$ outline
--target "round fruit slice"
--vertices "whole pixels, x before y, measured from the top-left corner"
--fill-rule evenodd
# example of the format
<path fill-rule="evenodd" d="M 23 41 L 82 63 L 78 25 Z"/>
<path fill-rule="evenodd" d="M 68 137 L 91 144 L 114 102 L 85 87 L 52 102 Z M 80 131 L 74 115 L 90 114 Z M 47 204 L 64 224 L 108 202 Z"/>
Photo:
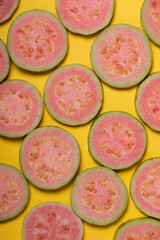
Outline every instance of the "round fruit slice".
<path fill-rule="evenodd" d="M 156 240 L 160 239 L 160 222 L 156 220 L 149 218 L 139 218 L 141 219 L 136 219 L 130 220 L 121 225 L 117 230 L 113 239 L 114 240 Z"/>
<path fill-rule="evenodd" d="M 45 127 L 38 128 L 30 133 L 24 140 L 21 146 L 20 151 L 20 162 L 22 170 L 27 179 L 34 185 L 39 188 L 44 189 L 56 189 L 61 187 L 67 184 L 73 178 L 77 171 L 79 166 L 80 160 L 80 151 L 79 146 L 76 140 L 70 133 L 65 130 L 58 127 L 47 126 Z"/>
<path fill-rule="evenodd" d="M 94 69 L 97 75 L 106 83 L 113 87 L 122 88 L 127 88 L 135 85 L 144 79 L 150 70 L 152 63 L 152 55 L 150 43 L 148 39 L 144 33 L 140 29 L 130 25 L 126 24 L 116 24 L 105 29 L 95 40 L 91 48 L 91 61 Z"/>
<path fill-rule="evenodd" d="M 0 163 L 0 222 L 12 219 L 13 218 L 22 212 L 29 200 L 29 195 L 30 195 L 28 182 L 26 180 L 22 173 L 16 168 L 10 165 L 6 164 Z"/>
<path fill-rule="evenodd" d="M 23 239 L 25 240 L 50 239 L 59 240 L 63 239 L 70 240 L 82 240 L 83 234 L 83 227 L 81 219 L 78 218 L 73 211 L 70 205 L 56 202 L 45 202 L 47 203 L 42 203 L 38 205 L 31 209 L 31 210 L 25 217 L 23 222 L 22 231 Z"/>
<path fill-rule="evenodd" d="M 95 120 L 91 126 L 88 139 L 89 145 L 89 150 L 94 159 L 101 164 L 107 167 L 114 169 L 122 169 L 127 168 L 131 166 L 141 159 L 145 151 L 146 147 L 147 138 L 146 131 L 142 124 L 135 118 L 131 115 L 124 112 L 115 111 L 111 112 L 107 112 L 102 114 Z"/>
<path fill-rule="evenodd" d="M 38 90 L 34 86 L 27 82 L 22 80 L 7 80 L 0 85 L 0 135 L 13 138 L 21 137 L 27 134 L 37 127 L 42 117 L 43 111 L 43 101 L 41 96 Z"/>
<path fill-rule="evenodd" d="M 9 53 L 14 63 L 21 68 L 35 72 L 48 70 L 54 67 L 61 62 L 66 55 L 68 47 L 68 42 L 67 33 L 65 29 L 55 15 L 47 11 L 39 10 L 30 10 L 19 15 L 13 22 L 10 27 L 8 32 L 7 43 Z"/>
<path fill-rule="evenodd" d="M 152 74 L 143 81 L 139 86 L 137 90 L 136 97 L 136 109 L 138 114 L 143 121 L 152 129 L 158 131 L 160 131 L 160 72 L 158 72 L 153 74 Z"/>
<path fill-rule="evenodd" d="M 4 42 L 0 39 L 0 82 L 4 80 L 8 74 L 10 69 L 10 60 L 6 46 Z"/>
<path fill-rule="evenodd" d="M 53 72 L 47 81 L 44 90 L 44 98 L 46 106 L 48 110 L 52 117 L 56 119 L 56 120 L 65 124 L 72 125 L 80 125 L 86 123 L 96 116 L 100 109 L 102 105 L 102 100 L 103 96 L 101 84 L 99 80 L 91 69 L 82 65 L 76 64 L 67 65 L 60 68 Z"/>
<path fill-rule="evenodd" d="M 75 33 L 79 33 L 85 35 L 93 34 L 94 33 L 98 31 L 108 25 L 113 15 L 114 9 L 114 0 L 86 0 L 88 1 L 82 0 L 56 0 L 56 7 L 59 17 L 66 28 L 71 31 Z"/>
<path fill-rule="evenodd" d="M 144 29 L 149 38 L 155 43 L 160 46 L 160 1 L 158 0 L 145 0 L 141 8 L 141 20 L 142 26 Z"/>
<path fill-rule="evenodd" d="M 0 0 L 0 23 L 1 23 L 9 19 L 10 17 L 11 19 L 11 17 L 17 9 L 19 5 L 19 0 Z"/>
<path fill-rule="evenodd" d="M 77 215 L 85 221 L 91 224 L 96 225 L 107 225 L 114 222 L 121 217 L 125 210 L 127 206 L 128 202 L 128 193 L 125 185 L 117 173 L 116 173 L 110 169 L 102 167 L 94 167 L 96 168 L 91 168 L 84 171 L 78 176 L 74 182 L 73 187 L 71 193 L 71 204 L 73 209 Z"/>
<path fill-rule="evenodd" d="M 151 159 L 147 160 L 140 165 L 136 170 L 133 175 L 131 181 L 130 189 L 132 198 L 134 202 L 138 209 L 147 215 L 153 217 L 160 219 L 160 158 L 153 158 L 155 159 Z"/>

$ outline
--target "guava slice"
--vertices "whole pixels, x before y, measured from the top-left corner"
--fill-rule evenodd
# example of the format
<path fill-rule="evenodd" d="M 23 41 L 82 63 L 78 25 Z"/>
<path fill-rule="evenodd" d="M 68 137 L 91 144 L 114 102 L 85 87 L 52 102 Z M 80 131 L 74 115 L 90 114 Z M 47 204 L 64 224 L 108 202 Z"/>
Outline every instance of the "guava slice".
<path fill-rule="evenodd" d="M 150 39 L 155 43 L 160 46 L 160 2 L 157 0 L 145 0 L 142 5 L 141 10 L 141 23 L 144 30 Z"/>
<path fill-rule="evenodd" d="M 34 9 L 34 10 L 27 11 L 19 15 L 12 23 L 9 29 L 7 39 L 7 45 L 10 56 L 14 63 L 21 68 L 27 70 L 33 71 L 35 72 L 48 70 L 54 67 L 61 62 L 66 55 L 68 48 L 68 41 L 67 32 L 55 15 L 47 11 Z"/>
<path fill-rule="evenodd" d="M 113 239 L 114 240 L 159 240 L 160 238 L 160 222 L 157 220 L 149 218 L 138 218 L 140 219 L 136 219 L 130 220 L 122 224 L 117 230 Z"/>
<path fill-rule="evenodd" d="M 77 33 L 85 35 L 89 35 L 94 33 L 100 30 L 108 25 L 111 20 L 112 17 L 114 12 L 114 0 L 86 0 L 88 1 L 82 0 L 56 0 L 56 9 L 60 19 L 66 28 L 71 31 L 75 33 Z"/>
<path fill-rule="evenodd" d="M 0 23 L 2 23 L 6 21 L 11 18 L 14 13 L 17 9 L 19 5 L 19 0 L 0 0 Z"/>
<path fill-rule="evenodd" d="M 140 117 L 151 129 L 156 131 L 160 131 L 160 72 L 156 72 L 148 76 L 139 86 L 137 90 L 135 103 L 137 112 Z"/>
<path fill-rule="evenodd" d="M 124 212 L 127 207 L 128 201 L 128 193 L 127 189 L 125 185 L 117 173 L 112 170 L 108 168 L 102 167 L 96 167 L 90 168 L 85 170 L 78 175 L 73 184 L 71 192 L 71 204 L 73 209 L 77 215 L 85 221 L 91 224 L 101 226 L 110 224 L 114 222 L 119 219 Z"/>
<path fill-rule="evenodd" d="M 113 111 L 104 113 L 97 118 L 92 124 L 89 133 L 88 141 L 89 145 L 89 150 L 94 159 L 99 163 L 105 166 L 116 170 L 123 169 L 127 168 L 131 166 L 141 159 L 145 151 L 147 142 L 147 136 L 146 131 L 143 125 L 136 118 L 129 114 L 124 112 L 116 111 Z"/>
<path fill-rule="evenodd" d="M 51 126 L 41 127 L 28 134 L 22 143 L 20 150 L 20 164 L 23 172 L 27 179 L 34 185 L 39 188 L 51 190 L 59 188 L 67 184 L 73 178 L 77 171 L 79 167 L 80 161 L 80 151 L 78 143 L 74 137 L 70 133 L 63 129 L 58 127 Z"/>
<path fill-rule="evenodd" d="M 108 27 L 100 33 L 93 43 L 91 49 L 91 59 L 92 65 L 96 73 L 104 82 L 113 87 L 120 88 L 127 88 L 135 85 L 144 79 L 150 70 L 152 63 L 152 55 L 150 43 L 146 35 L 139 28 L 126 24 L 115 24 L 115 25 Z"/>
<path fill-rule="evenodd" d="M 28 183 L 23 174 L 16 168 L 10 165 L 2 163 L 0 163 L 0 222 L 9 220 L 15 217 L 21 213 L 28 203 L 30 194 L 29 187 Z"/>
<path fill-rule="evenodd" d="M 103 92 L 101 84 L 99 80 L 91 69 L 82 65 L 78 64 L 70 64 L 72 65 L 67 65 L 60 68 L 53 72 L 46 82 L 44 89 L 44 99 L 46 107 L 51 116 L 58 121 L 65 124 L 70 125 L 81 125 L 86 123 L 95 117 L 100 110 L 102 105 Z"/>
<path fill-rule="evenodd" d="M 131 196 L 134 202 L 138 209 L 147 215 L 155 218 L 160 219 L 160 158 L 152 158 L 154 159 L 149 159 L 145 161 L 137 168 L 132 177 L 130 187 Z"/>
<path fill-rule="evenodd" d="M 31 84 L 23 80 L 8 80 L 1 83 L 0 88 L 0 135 L 8 137 L 13 138 L 21 137 L 27 134 L 37 127 L 42 117 L 43 111 L 43 102 L 42 98 L 38 89 Z"/>
<path fill-rule="evenodd" d="M 44 202 L 46 203 L 41 203 L 36 206 L 30 210 L 30 211 L 25 217 L 23 222 L 22 231 L 23 239 L 26 240 L 36 240 L 45 239 L 50 240 L 48 239 L 61 240 L 63 239 L 68 240 L 81 240 L 83 236 L 83 227 L 81 219 L 74 213 L 70 205 L 62 203 L 56 202 Z"/>
<path fill-rule="evenodd" d="M 0 39 L 0 82 L 4 80 L 7 76 L 9 72 L 10 68 L 10 60 L 6 46 L 4 42 Z"/>

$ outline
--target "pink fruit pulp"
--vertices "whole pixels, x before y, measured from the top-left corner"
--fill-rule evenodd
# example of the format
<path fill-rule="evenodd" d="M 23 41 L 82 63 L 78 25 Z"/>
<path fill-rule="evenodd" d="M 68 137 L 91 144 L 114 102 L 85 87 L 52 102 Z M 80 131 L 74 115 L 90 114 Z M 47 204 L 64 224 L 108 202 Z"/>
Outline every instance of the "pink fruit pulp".
<path fill-rule="evenodd" d="M 13 13 L 18 6 L 19 2 L 19 0 L 1 0 L 0 3 L 0 23 L 3 22 L 9 18 Z"/>
<path fill-rule="evenodd" d="M 69 205 L 65 204 L 50 202 L 47 203 L 44 203 L 37 206 L 29 212 L 27 216 L 25 217 L 23 225 L 23 234 L 24 240 L 35 240 L 39 238 L 40 239 L 52 239 L 57 240 L 61 239 L 72 240 L 81 240 L 83 235 L 83 227 L 81 221 L 74 213 Z"/>
<path fill-rule="evenodd" d="M 69 29 L 74 32 L 78 32 L 84 34 L 89 34 L 98 30 L 104 27 L 108 24 L 111 19 L 113 12 L 114 5 L 114 1 L 112 0 L 103 0 L 105 1 L 97 0 L 87 0 L 89 1 L 81 0 L 72 0 L 74 1 L 68 0 L 58 0 L 56 4 L 57 4 L 57 7 L 58 13 L 61 19 L 64 24 Z"/>

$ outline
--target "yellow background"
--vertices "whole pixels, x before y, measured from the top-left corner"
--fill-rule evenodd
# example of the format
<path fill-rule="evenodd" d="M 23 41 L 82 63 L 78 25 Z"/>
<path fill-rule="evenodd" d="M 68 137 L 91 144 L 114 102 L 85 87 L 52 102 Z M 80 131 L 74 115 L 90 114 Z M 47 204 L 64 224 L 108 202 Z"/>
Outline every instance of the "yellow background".
<path fill-rule="evenodd" d="M 23 219 L 30 209 L 41 202 L 50 201 L 57 201 L 70 204 L 70 193 L 73 181 L 71 183 L 62 189 L 55 191 L 43 191 L 36 188 L 30 184 L 30 199 L 29 203 L 23 212 L 17 217 L 7 222 L 0 223 L 0 240 L 22 240 L 21 232 Z M 103 107 L 100 113 L 113 110 L 125 111 L 138 118 L 136 112 L 134 103 L 137 86 L 130 89 L 122 90 L 114 89 L 102 83 L 103 87 L 104 95 Z M 91 123 L 78 127 L 68 127 L 54 121 L 44 107 L 44 114 L 40 126 L 51 125 L 59 126 L 69 131 L 79 142 L 81 151 L 81 163 L 78 173 L 89 167 L 99 166 L 98 165 L 91 156 L 88 151 L 88 145 L 87 141 L 88 133 Z M 103 227 L 96 227 L 83 222 L 84 230 L 84 240 L 112 240 L 115 231 L 120 224 L 130 219 L 136 218 L 144 216 L 134 205 L 129 194 L 129 202 L 127 210 L 123 216 L 115 223 L 109 226 Z M 69 42 L 69 47 L 67 56 L 61 65 L 76 63 L 83 64 L 91 68 L 92 68 L 90 58 L 90 48 L 94 40 L 98 34 L 90 37 L 85 37 L 68 32 Z M 141 28 L 140 17 L 140 10 L 143 0 L 115 0 L 115 10 L 113 18 L 110 24 L 111 25 L 118 23 L 127 23 L 135 26 Z M 18 10 L 10 20 L 0 25 L 0 38 L 6 42 L 8 29 L 14 18 L 24 11 L 37 8 L 47 10 L 57 15 L 55 8 L 55 0 L 21 0 Z M 19 158 L 19 149 L 22 142 L 23 138 L 14 140 L 0 137 L 0 162 L 10 164 L 20 169 Z M 36 86 L 43 96 L 43 90 L 46 80 L 53 70 L 49 72 L 40 74 L 35 74 L 24 71 L 20 69 L 12 62 L 8 79 L 23 79 Z M 141 161 L 143 161 L 149 158 L 160 156 L 160 134 L 151 130 L 146 126 L 148 137 L 148 143 L 146 152 Z M 152 73 L 160 70 L 160 49 L 155 44 L 151 43 L 153 58 Z M 128 189 L 131 177 L 137 165 L 127 170 L 119 171 L 118 173 L 125 183 Z"/>

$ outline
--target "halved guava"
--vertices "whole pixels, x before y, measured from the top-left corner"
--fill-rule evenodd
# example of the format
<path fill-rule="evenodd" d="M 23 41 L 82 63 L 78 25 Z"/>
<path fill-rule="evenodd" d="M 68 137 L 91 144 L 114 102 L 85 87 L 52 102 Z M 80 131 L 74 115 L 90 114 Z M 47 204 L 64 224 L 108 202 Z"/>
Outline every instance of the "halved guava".
<path fill-rule="evenodd" d="M 152 129 L 158 131 L 160 131 L 160 72 L 156 72 L 148 76 L 139 86 L 137 90 L 135 103 L 137 112 L 141 119 Z"/>
<path fill-rule="evenodd" d="M 160 46 L 160 1 L 158 0 L 145 0 L 141 8 L 141 20 L 142 26 L 149 38 L 155 43 Z"/>
<path fill-rule="evenodd" d="M 56 202 L 46 202 L 44 203 L 38 204 L 38 205 L 31 209 L 29 213 L 25 216 L 23 223 L 22 230 L 23 240 L 37 240 L 43 239 L 50 240 L 48 239 L 59 240 L 63 240 L 61 239 L 70 240 L 82 240 L 83 236 L 83 227 L 81 219 L 74 213 L 70 205 L 62 203 Z"/>
<path fill-rule="evenodd" d="M 50 126 L 46 126 L 44 127 L 40 127 L 28 134 L 22 143 L 20 150 L 20 164 L 23 172 L 27 179 L 34 185 L 39 188 L 51 190 L 59 188 L 67 184 L 75 175 L 79 167 L 80 161 L 80 151 L 78 143 L 74 137 L 70 133 L 63 129 L 58 127 Z"/>
<path fill-rule="evenodd" d="M 126 222 L 121 225 L 120 226 L 117 230 L 113 239 L 114 240 L 159 240 L 160 238 L 160 222 L 157 220 L 149 218 L 140 218 L 138 219 L 133 219 Z"/>
<path fill-rule="evenodd" d="M 51 115 L 54 118 L 58 121 L 70 125 L 78 125 L 85 124 L 96 116 L 100 109 L 102 105 L 103 92 L 101 84 L 99 80 L 91 69 L 85 66 L 78 64 L 70 64 L 72 65 L 67 65 L 60 68 L 53 72 L 47 81 L 44 90 L 44 100 L 48 111 Z"/>
<path fill-rule="evenodd" d="M 143 125 L 136 118 L 129 114 L 124 112 L 116 111 L 107 112 L 102 114 L 95 120 L 91 126 L 88 139 L 89 150 L 94 159 L 99 163 L 107 167 L 114 169 L 123 169 L 127 168 L 131 166 L 141 159 L 145 151 L 147 142 L 147 136 L 146 131 Z"/>
<path fill-rule="evenodd" d="M 124 183 L 118 175 L 112 170 L 108 168 L 102 167 L 96 167 L 90 168 L 85 170 L 78 175 L 73 184 L 71 192 L 71 204 L 73 209 L 77 215 L 85 221 L 91 224 L 96 225 L 107 225 L 112 223 L 119 219 L 124 212 L 127 207 L 128 201 L 128 192 L 126 187 Z"/>
<path fill-rule="evenodd" d="M 38 89 L 31 84 L 23 80 L 8 80 L 0 84 L 0 135 L 8 137 L 13 138 L 21 137 L 27 134 L 37 127 L 42 117 L 43 111 L 43 102 L 42 98 Z"/>
<path fill-rule="evenodd" d="M 147 215 L 155 218 L 160 219 L 160 158 L 152 158 L 154 159 L 149 159 L 143 162 L 135 171 L 132 177 L 130 187 L 131 196 L 134 202 L 138 209 Z"/>
<path fill-rule="evenodd" d="M 120 88 L 127 88 L 135 85 L 144 79 L 150 70 L 152 63 L 152 55 L 150 43 L 146 35 L 139 28 L 126 24 L 115 24 L 115 25 L 108 27 L 100 33 L 93 43 L 91 49 L 91 59 L 92 65 L 96 73 L 104 82 L 113 87 Z"/>
<path fill-rule="evenodd" d="M 8 20 L 10 18 L 11 18 L 14 13 L 17 9 L 19 5 L 19 1 L 21 0 L 0 0 L 0 23 L 1 23 Z"/>
<path fill-rule="evenodd" d="M 7 76 L 9 72 L 10 68 L 10 60 L 6 46 L 4 42 L 0 39 L 0 82 L 4 80 Z"/>
<path fill-rule="evenodd" d="M 35 72 L 48 70 L 54 67 L 61 62 L 66 55 L 68 48 L 68 41 L 67 32 L 55 15 L 47 11 L 34 9 L 34 10 L 26 11 L 18 16 L 12 23 L 9 29 L 7 39 L 7 45 L 10 56 L 14 63 L 21 68 Z"/>
<path fill-rule="evenodd" d="M 56 9 L 60 19 L 66 28 L 72 32 L 81 34 L 86 35 L 92 34 L 100 30 L 108 25 L 111 20 L 112 17 L 114 12 L 114 0 L 86 0 L 88 1 L 82 0 L 56 0 Z"/>
<path fill-rule="evenodd" d="M 0 163 L 0 222 L 9 220 L 20 214 L 26 206 L 29 200 L 30 192 L 28 183 L 23 174 L 16 168 L 10 165 L 2 163 Z"/>

